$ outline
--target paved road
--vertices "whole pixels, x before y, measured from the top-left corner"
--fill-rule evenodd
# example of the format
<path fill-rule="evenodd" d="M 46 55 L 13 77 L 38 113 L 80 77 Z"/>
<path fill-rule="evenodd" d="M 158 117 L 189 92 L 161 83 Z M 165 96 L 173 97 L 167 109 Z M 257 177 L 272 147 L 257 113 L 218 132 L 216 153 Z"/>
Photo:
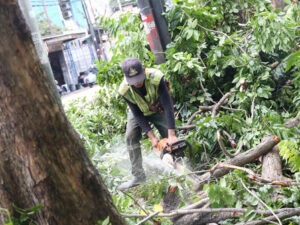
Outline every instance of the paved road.
<path fill-rule="evenodd" d="M 100 89 L 99 85 L 94 85 L 92 88 L 88 87 L 82 87 L 81 89 L 74 91 L 62 96 L 62 102 L 63 104 L 67 104 L 76 99 L 78 99 L 86 97 L 88 99 L 86 100 L 92 99 L 92 97 L 96 95 L 97 91 Z"/>

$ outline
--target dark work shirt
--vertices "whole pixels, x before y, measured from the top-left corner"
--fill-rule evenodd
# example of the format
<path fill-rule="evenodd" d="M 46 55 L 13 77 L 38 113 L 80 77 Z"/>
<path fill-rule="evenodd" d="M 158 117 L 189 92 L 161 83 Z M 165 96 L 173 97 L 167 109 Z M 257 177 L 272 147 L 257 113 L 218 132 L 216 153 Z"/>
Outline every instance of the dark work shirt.
<path fill-rule="evenodd" d="M 158 90 L 159 100 L 164 110 L 164 114 L 167 122 L 168 129 L 175 129 L 175 122 L 173 106 L 172 100 L 169 93 L 168 88 L 164 80 L 164 78 L 162 78 L 159 85 Z M 125 98 L 124 98 L 131 110 L 140 127 L 142 128 L 143 132 L 147 133 L 147 132 L 151 130 L 151 128 L 148 120 L 146 115 L 145 117 L 143 113 L 140 109 L 137 104 L 134 104 L 129 101 Z M 133 88 L 139 95 L 143 96 L 147 95 L 145 85 L 142 86 L 144 87 L 138 88 L 134 88 L 136 87 L 132 86 Z"/>

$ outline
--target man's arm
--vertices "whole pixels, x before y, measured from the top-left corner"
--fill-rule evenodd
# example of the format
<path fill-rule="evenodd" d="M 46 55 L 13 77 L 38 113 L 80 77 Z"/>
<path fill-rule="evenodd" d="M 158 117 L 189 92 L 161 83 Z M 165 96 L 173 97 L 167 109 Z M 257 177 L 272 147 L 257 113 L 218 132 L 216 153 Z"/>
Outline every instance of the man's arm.
<path fill-rule="evenodd" d="M 174 114 L 173 103 L 171 97 L 169 93 L 168 88 L 164 80 L 164 78 L 162 78 L 159 85 L 158 93 L 160 97 L 160 101 L 164 110 L 165 116 L 167 122 L 168 130 L 168 143 L 170 144 L 174 143 L 178 141 L 178 139 L 175 132 L 175 119 Z"/>

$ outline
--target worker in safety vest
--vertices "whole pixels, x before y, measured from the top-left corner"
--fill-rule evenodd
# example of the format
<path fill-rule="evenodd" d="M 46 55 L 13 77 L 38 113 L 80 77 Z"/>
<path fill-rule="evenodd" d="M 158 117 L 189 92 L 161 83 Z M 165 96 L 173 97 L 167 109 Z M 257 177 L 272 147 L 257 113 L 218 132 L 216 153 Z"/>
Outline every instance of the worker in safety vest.
<path fill-rule="evenodd" d="M 140 145 L 140 141 L 142 137 L 142 131 L 150 138 L 153 147 L 157 147 L 159 140 L 151 128 L 150 123 L 152 123 L 158 130 L 162 138 L 168 138 L 168 143 L 171 144 L 177 142 L 178 140 L 175 133 L 175 123 L 173 105 L 163 74 L 160 70 L 149 68 L 144 69 L 140 60 L 136 58 L 127 58 L 122 65 L 122 69 L 125 77 L 119 88 L 119 92 L 127 103 L 130 109 L 130 110 L 127 116 L 126 137 L 127 150 L 128 150 L 131 163 L 133 179 L 122 184 L 119 188 L 119 190 L 124 190 L 133 187 L 146 180 L 146 176 L 142 164 L 142 157 Z M 163 109 L 164 113 L 160 110 Z"/>

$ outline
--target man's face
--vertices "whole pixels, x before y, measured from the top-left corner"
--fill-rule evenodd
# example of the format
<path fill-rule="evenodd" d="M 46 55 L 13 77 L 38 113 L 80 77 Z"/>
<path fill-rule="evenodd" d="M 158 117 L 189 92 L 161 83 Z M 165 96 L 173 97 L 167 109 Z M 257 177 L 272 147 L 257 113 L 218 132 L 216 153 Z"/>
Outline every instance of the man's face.
<path fill-rule="evenodd" d="M 143 86 L 144 82 L 144 80 L 142 81 L 137 83 L 133 85 L 133 86 L 137 88 L 141 88 Z"/>

